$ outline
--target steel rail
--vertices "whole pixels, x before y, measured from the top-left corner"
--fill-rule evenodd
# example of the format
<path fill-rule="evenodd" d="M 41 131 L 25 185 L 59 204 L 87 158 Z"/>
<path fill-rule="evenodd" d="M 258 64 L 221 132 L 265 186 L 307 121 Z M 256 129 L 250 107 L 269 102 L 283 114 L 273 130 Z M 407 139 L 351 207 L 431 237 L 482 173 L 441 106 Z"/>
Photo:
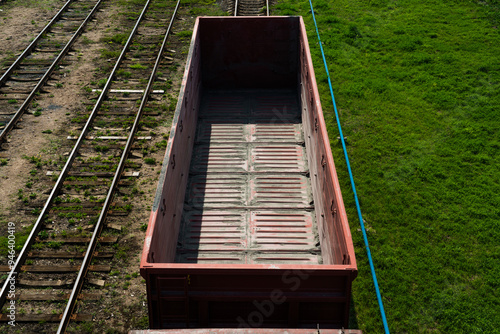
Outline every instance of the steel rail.
<path fill-rule="evenodd" d="M 266 13 L 267 11 L 266 15 L 267 14 L 266 16 L 270 16 L 269 4 L 269 0 L 266 0 Z"/>
<path fill-rule="evenodd" d="M 232 16 L 237 16 L 238 2 L 238 0 L 235 0 L 235 2 L 234 15 Z"/>
<path fill-rule="evenodd" d="M 9 273 L 0 292 L 0 309 L 4 306 L 9 289 L 10 281 L 15 279 L 20 271 L 21 266 L 27 258 L 30 249 L 43 225 L 43 220 L 48 212 L 53 201 L 58 194 L 78 152 L 93 121 L 94 120 L 110 86 L 113 78 L 119 66 L 122 61 L 127 50 L 131 43 L 132 39 L 135 34 L 147 8 L 152 0 L 148 0 L 129 37 L 112 71 L 109 76 L 105 85 L 78 139 L 69 155 L 65 165 L 62 170 L 56 183 L 50 194 L 21 251 L 13 267 Z"/>
<path fill-rule="evenodd" d="M 133 125 L 116 171 L 97 222 L 85 256 L 63 315 L 57 333 L 60 334 L 65 332 L 82 287 L 96 248 L 98 239 L 103 228 L 112 199 L 121 176 L 125 167 L 125 163 L 132 147 L 134 141 L 134 137 L 139 127 L 139 123 L 153 86 L 157 70 L 160 64 L 165 47 L 180 4 L 180 0 L 178 0 L 165 35 L 154 66 L 151 73 L 148 83 L 143 96 Z"/>
<path fill-rule="evenodd" d="M 77 30 L 66 44 L 52 64 L 45 73 L 31 92 L 24 102 L 19 108 L 14 115 L 5 126 L 2 132 L 0 132 L 0 143 L 8 133 L 15 125 L 19 119 L 20 119 L 40 88 L 45 84 L 61 61 L 66 55 L 76 40 L 83 31 L 85 27 L 97 10 L 103 0 L 98 0 L 91 12 L 90 12 Z"/>
<path fill-rule="evenodd" d="M 65 4 L 44 28 L 30 44 L 16 60 L 7 70 L 0 79 L 0 87 L 12 73 L 19 64 L 22 59 L 23 59 L 31 53 L 33 49 L 46 32 L 50 29 L 54 22 L 58 20 L 62 14 L 67 8 L 74 0 L 68 0 Z"/>

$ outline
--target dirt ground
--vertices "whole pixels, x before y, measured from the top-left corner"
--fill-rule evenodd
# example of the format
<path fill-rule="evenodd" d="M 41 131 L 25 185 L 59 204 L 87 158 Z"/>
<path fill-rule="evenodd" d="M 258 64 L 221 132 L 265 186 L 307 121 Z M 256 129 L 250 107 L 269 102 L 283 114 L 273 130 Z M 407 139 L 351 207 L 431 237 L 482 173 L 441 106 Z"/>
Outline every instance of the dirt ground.
<path fill-rule="evenodd" d="M 35 6 L 35 1 L 20 1 L 14 6 L 14 1 L 0 1 L 0 61 L 10 56 L 18 54 L 23 51 L 33 37 L 43 29 L 64 2 L 62 1 L 44 1 L 45 5 Z"/>
<path fill-rule="evenodd" d="M 17 128 L 11 131 L 7 142 L 2 144 L 0 156 L 7 163 L 0 166 L 0 236 L 6 231 L 7 222 L 15 222 L 17 231 L 21 231 L 35 222 L 37 216 L 30 213 L 31 209 L 43 206 L 50 189 L 47 184 L 50 179 L 45 173 L 56 168 L 54 163 L 71 150 L 71 143 L 66 137 L 79 131 L 79 127 L 70 121 L 76 110 L 85 110 L 88 97 L 84 90 L 91 82 L 104 78 L 104 74 L 95 72 L 96 65 L 103 62 L 100 50 L 107 47 L 101 38 L 121 30 L 117 13 L 121 10 L 116 3 L 108 1 L 97 14 L 96 19 L 88 25 L 86 31 L 79 39 L 68 58 L 72 64 L 62 68 L 36 100 L 42 113 L 38 118 L 29 113 L 24 115 Z M 138 273 L 144 237 L 144 228 L 147 223 L 157 184 L 161 163 L 153 165 L 143 164 L 136 185 L 142 191 L 133 200 L 132 210 L 127 217 L 110 218 L 123 226 L 116 249 L 118 254 L 112 261 L 112 274 L 105 278 L 106 284 L 102 291 L 106 298 L 96 303 L 85 302 L 77 307 L 83 312 L 91 312 L 94 316 L 93 323 L 80 323 L 72 326 L 72 332 L 124 333 L 132 328 L 148 328 L 145 282 Z M 61 6 L 64 1 L 48 0 L 42 1 L 44 10 L 40 9 L 40 1 L 20 1 L 24 6 L 15 6 L 12 1 L 0 3 L 0 62 L 23 49 L 43 26 L 55 11 L 51 6 Z M 187 38 L 176 53 L 177 72 L 171 74 L 172 88 L 169 92 L 173 101 L 177 96 L 184 67 L 185 52 L 190 42 Z M 183 10 L 174 27 L 174 31 L 191 30 L 195 19 L 188 14 L 188 10 Z M 45 332 L 44 324 L 19 325 L 8 330 L 14 333 Z M 162 133 L 169 133 L 169 120 L 165 120 L 157 130 L 151 146 L 163 139 Z M 25 157 L 37 156 L 47 163 L 38 170 Z M 37 193 L 37 198 L 26 203 L 21 200 L 20 194 Z M 159 162 L 163 160 L 164 148 L 148 154 Z M 62 84 L 62 88 L 56 88 L 55 82 Z M 5 264 L 5 258 L 0 258 L 0 264 Z M 0 332 L 6 329 L 0 324 Z"/>

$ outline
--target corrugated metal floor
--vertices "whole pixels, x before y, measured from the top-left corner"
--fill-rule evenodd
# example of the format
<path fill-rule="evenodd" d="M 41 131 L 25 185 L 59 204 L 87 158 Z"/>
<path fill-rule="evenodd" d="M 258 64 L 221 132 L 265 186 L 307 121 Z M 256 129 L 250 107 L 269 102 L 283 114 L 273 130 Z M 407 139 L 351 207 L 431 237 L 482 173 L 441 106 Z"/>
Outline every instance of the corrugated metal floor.
<path fill-rule="evenodd" d="M 246 90 L 242 91 L 210 91 L 204 95 L 200 111 L 187 191 L 177 250 L 176 262 L 191 263 L 232 263 L 261 264 L 270 263 L 293 264 L 318 264 L 322 262 L 312 202 L 312 197 L 300 114 L 296 95 L 293 91 Z"/>

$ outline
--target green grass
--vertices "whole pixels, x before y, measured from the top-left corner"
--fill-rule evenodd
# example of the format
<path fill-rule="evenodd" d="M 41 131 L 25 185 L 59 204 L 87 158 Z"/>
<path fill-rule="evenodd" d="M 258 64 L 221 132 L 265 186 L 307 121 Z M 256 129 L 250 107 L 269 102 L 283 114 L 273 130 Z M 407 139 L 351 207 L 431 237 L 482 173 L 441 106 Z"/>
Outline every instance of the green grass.
<path fill-rule="evenodd" d="M 177 37 L 179 37 L 181 39 L 190 39 L 192 35 L 192 31 L 190 30 L 183 30 L 185 31 L 181 31 L 176 33 Z"/>
<path fill-rule="evenodd" d="M 113 43 L 121 45 L 125 45 L 126 42 L 129 37 L 129 34 L 127 33 L 119 33 L 112 36 L 102 38 L 102 41 L 108 43 L 113 44 Z"/>
<path fill-rule="evenodd" d="M 314 0 L 314 6 L 329 67 L 365 223 L 391 333 L 496 333 L 500 327 L 500 130 L 500 19 L 499 1 L 353 1 L 341 0 L 332 2 Z M 383 331 L 351 189 L 341 148 L 324 70 L 308 2 L 291 0 L 278 3 L 276 14 L 303 15 L 306 23 L 320 94 L 355 245 L 359 274 L 353 285 L 353 314 L 351 326 L 367 333 L 379 333 Z"/>
<path fill-rule="evenodd" d="M 143 65 L 139 63 L 134 63 L 136 64 L 132 64 L 128 66 L 132 69 L 147 69 L 147 66 Z"/>
<path fill-rule="evenodd" d="M 15 237 L 15 251 L 17 256 L 22 248 L 31 230 L 32 226 L 31 226 L 20 229 L 16 229 Z M 0 257 L 5 265 L 6 263 L 7 265 L 6 258 L 9 254 L 8 236 L 6 227 L 0 236 Z M 3 219 L 0 222 L 0 226 L 5 227 L 7 226 L 7 221 Z"/>
<path fill-rule="evenodd" d="M 151 165 L 155 165 L 156 163 L 156 159 L 154 158 L 144 158 L 144 162 L 147 164 Z"/>
<path fill-rule="evenodd" d="M 118 58 L 121 52 L 120 50 L 110 50 L 102 49 L 100 50 L 101 54 L 101 58 L 107 59 Z"/>
<path fill-rule="evenodd" d="M 131 76 L 131 72 L 123 70 L 123 69 L 117 71 L 117 75 L 122 77 L 125 78 L 130 78 Z"/>

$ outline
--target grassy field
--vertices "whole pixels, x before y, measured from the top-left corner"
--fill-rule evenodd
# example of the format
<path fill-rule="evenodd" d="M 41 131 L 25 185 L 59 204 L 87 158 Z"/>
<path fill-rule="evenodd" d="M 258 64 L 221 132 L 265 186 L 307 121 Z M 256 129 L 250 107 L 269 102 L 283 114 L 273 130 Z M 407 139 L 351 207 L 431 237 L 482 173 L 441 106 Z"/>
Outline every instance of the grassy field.
<path fill-rule="evenodd" d="M 426 1 L 404 0 L 399 1 L 313 0 L 315 11 L 329 66 L 350 158 L 391 333 L 500 333 L 500 5 L 500 1 Z M 277 13 L 285 15 L 303 15 L 306 22 L 323 106 L 355 244 L 359 270 L 353 289 L 353 305 L 351 327 L 363 329 L 366 334 L 383 332 L 361 233 L 334 117 L 332 105 L 308 1 L 287 0 L 278 2 Z"/>

